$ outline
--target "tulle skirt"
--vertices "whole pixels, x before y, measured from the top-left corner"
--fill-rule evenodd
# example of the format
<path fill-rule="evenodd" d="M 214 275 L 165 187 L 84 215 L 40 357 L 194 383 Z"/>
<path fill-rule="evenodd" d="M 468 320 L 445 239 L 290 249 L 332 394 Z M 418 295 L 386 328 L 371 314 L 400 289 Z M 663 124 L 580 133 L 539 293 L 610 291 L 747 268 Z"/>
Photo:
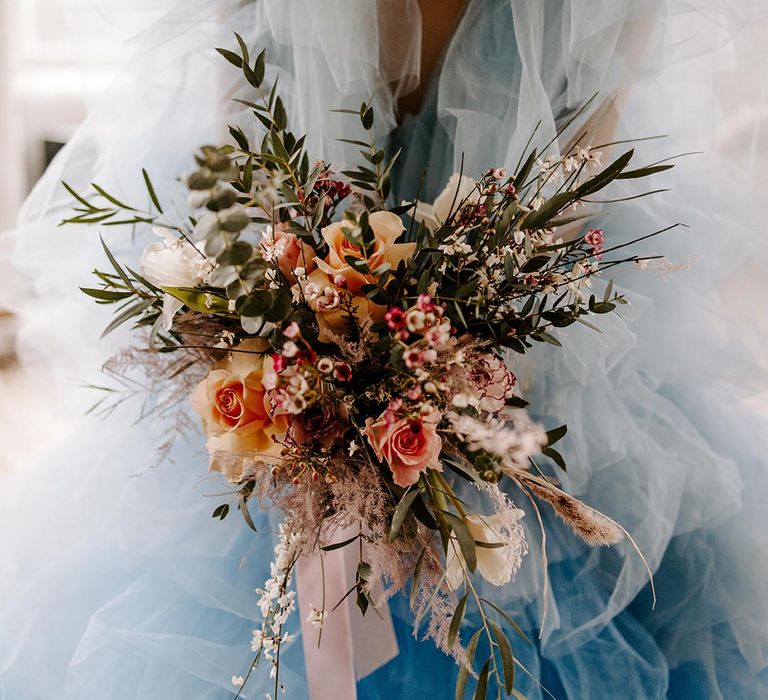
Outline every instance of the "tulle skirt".
<path fill-rule="evenodd" d="M 103 359 L 129 341 L 122 333 L 97 344 L 99 326 L 108 320 L 75 292 L 100 259 L 97 232 L 55 229 L 67 206 L 59 179 L 81 188 L 93 180 L 139 202 L 143 166 L 180 212 L 185 206 L 174 181 L 199 143 L 224 139 L 226 121 L 252 124 L 223 98 L 236 92 L 234 75 L 206 47 L 229 44 L 236 28 L 253 48 L 269 47 L 269 73 L 279 79 L 298 130 L 306 130 L 319 157 L 349 163 L 355 155 L 335 139 L 352 127 L 330 108 L 356 105 L 372 96 L 388 147 L 405 149 L 395 180 L 396 198 L 415 196 L 424 167 L 430 170 L 421 198 L 436 194 L 454 169 L 476 175 L 488 166 L 513 166 L 538 121 L 534 143 L 546 144 L 558 126 L 597 90 L 623 95 L 614 140 L 672 133 L 673 139 L 637 144 L 645 163 L 704 146 L 709 151 L 659 179 L 673 191 L 612 207 L 600 222 L 612 245 L 682 221 L 688 226 L 642 244 L 643 251 L 667 255 L 669 266 L 654 270 L 621 269 L 613 279 L 633 302 L 618 316 L 600 317 L 601 334 L 579 325 L 561 333 L 563 348 L 543 347 L 508 360 L 536 417 L 550 427 L 567 422 L 567 474 L 552 471 L 570 491 L 626 526 L 654 572 L 656 607 L 644 564 L 628 544 L 591 550 L 545 510 L 547 566 L 535 515 L 516 492 L 509 494 L 525 512 L 531 551 L 517 579 L 502 589 L 483 584 L 483 593 L 513 616 L 531 640 L 516 639 L 517 689 L 529 698 L 768 698 L 768 622 L 766 518 L 768 423 L 766 416 L 766 241 L 756 216 L 759 193 L 747 152 L 713 140 L 730 113 L 716 100 L 711 86 L 766 55 L 753 48 L 765 18 L 757 3 L 739 2 L 726 13 L 740 32 L 727 28 L 715 4 L 550 1 L 470 3 L 421 112 L 395 129 L 395 98 L 418 79 L 419 15 L 415 0 L 337 2 L 245 3 L 224 12 L 216 3 L 199 0 L 158 10 L 149 28 L 134 41 L 137 58 L 39 185 L 22 213 L 16 262 L 36 283 L 37 298 L 23 301 L 22 353 L 45 362 L 62 378 L 91 379 Z M 3 489 L 0 632 L 0 696 L 3 700 L 227 698 L 235 695 L 231 677 L 244 674 L 251 662 L 250 632 L 259 623 L 255 589 L 268 577 L 278 514 L 258 514 L 256 535 L 233 515 L 222 522 L 210 517 L 225 487 L 206 471 L 203 438 L 193 432 L 177 440 L 165 462 L 152 467 L 154 450 L 169 437 L 160 421 L 135 422 L 139 400 L 126 402 L 107 418 L 84 417 L 70 439 Z M 454 662 L 412 634 L 406 596 L 390 601 L 400 649 L 398 657 L 357 684 L 360 699 L 453 697 Z M 287 698 L 309 697 L 299 635 L 281 659 Z M 148 234 L 139 230 L 135 238 L 107 233 L 117 254 L 133 264 Z M 253 675 L 243 697 L 263 698 L 273 684 L 264 668 Z M 615 199 L 639 194 L 627 185 L 610 192 Z M 462 635 L 478 623 L 469 615 Z"/>

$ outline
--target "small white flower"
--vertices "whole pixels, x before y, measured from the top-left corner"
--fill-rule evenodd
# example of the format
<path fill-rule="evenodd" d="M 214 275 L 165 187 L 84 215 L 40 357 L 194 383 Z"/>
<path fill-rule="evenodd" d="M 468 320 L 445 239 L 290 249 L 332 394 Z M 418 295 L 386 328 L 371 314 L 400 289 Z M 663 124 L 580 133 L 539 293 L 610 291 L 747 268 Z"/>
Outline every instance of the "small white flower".
<path fill-rule="evenodd" d="M 421 311 L 417 309 L 412 309 L 407 313 L 406 320 L 406 324 L 409 331 L 413 332 L 417 332 L 423 329 L 425 325 L 425 314 Z"/>
<path fill-rule="evenodd" d="M 244 683 L 245 682 L 243 677 L 241 676 L 233 676 L 231 680 L 232 685 L 238 688 L 239 688 L 243 687 Z"/>
<path fill-rule="evenodd" d="M 321 628 L 328 614 L 327 611 L 318 609 L 316 609 L 312 604 L 310 613 L 307 618 L 307 622 L 316 628 Z"/>
<path fill-rule="evenodd" d="M 603 153 L 592 148 L 592 146 L 588 146 L 585 148 L 577 148 L 577 157 L 588 165 L 591 169 L 596 170 L 602 167 L 602 163 L 601 161 Z"/>
<path fill-rule="evenodd" d="M 260 244 L 262 249 L 264 259 L 269 262 L 277 260 L 283 255 L 288 240 L 284 238 L 276 239 L 272 226 L 267 226 L 262 235 Z"/>
<path fill-rule="evenodd" d="M 328 286 L 314 298 L 314 304 L 316 311 L 325 312 L 333 310 L 339 307 L 341 300 L 339 292 L 332 287 Z"/>
<path fill-rule="evenodd" d="M 347 450 L 350 457 L 354 456 L 354 455 L 360 448 L 360 447 L 356 442 L 355 440 L 352 440 L 349 445 L 348 450 Z"/>
<path fill-rule="evenodd" d="M 299 337 L 301 333 L 298 325 L 294 320 L 283 330 L 283 334 L 287 337 L 291 339 L 295 339 Z"/>
<path fill-rule="evenodd" d="M 308 303 L 309 301 L 310 303 L 320 297 L 322 293 L 322 289 L 317 283 L 313 282 L 308 282 L 304 288 L 304 294 Z"/>

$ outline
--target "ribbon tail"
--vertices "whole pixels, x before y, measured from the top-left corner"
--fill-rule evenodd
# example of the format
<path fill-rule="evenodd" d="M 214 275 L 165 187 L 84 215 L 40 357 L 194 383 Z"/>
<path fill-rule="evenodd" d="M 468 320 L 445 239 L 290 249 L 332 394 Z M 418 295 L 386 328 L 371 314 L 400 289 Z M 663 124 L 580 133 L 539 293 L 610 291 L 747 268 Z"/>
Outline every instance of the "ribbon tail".
<path fill-rule="evenodd" d="M 301 558 L 297 565 L 296 578 L 303 645 L 310 700 L 357 700 L 357 680 L 364 678 L 398 655 L 398 648 L 390 610 L 386 601 L 371 609 L 364 617 L 355 604 L 354 593 L 350 594 L 336 610 L 330 611 L 355 585 L 358 558 L 352 546 L 324 553 L 322 562 L 319 554 Z M 313 611 L 324 609 L 327 613 L 321 630 L 309 621 Z M 383 586 L 380 580 L 372 584 L 371 594 L 374 600 L 383 599 Z M 353 530 L 336 533 L 341 540 L 354 536 Z"/>

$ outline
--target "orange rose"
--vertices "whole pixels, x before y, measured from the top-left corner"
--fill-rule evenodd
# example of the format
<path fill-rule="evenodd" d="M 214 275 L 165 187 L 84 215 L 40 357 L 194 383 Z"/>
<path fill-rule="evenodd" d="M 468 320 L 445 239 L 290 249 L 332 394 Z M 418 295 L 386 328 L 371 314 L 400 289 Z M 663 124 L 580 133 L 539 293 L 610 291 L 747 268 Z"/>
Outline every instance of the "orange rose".
<path fill-rule="evenodd" d="M 287 429 L 287 420 L 285 416 L 273 415 L 271 400 L 268 392 L 263 383 L 264 375 L 272 370 L 272 358 L 265 354 L 261 354 L 262 345 L 254 341 L 247 341 L 234 348 L 245 352 L 232 352 L 228 360 L 221 363 L 194 389 L 191 398 L 192 406 L 203 420 L 210 452 L 271 454 L 278 455 L 280 447 L 271 437 L 285 433 Z M 214 460 L 213 468 L 219 472 Z"/>
<path fill-rule="evenodd" d="M 330 248 L 325 260 L 315 258 L 317 265 L 334 281 L 339 275 L 344 279 L 347 289 L 353 294 L 358 294 L 363 285 L 372 283 L 373 277 L 369 274 L 365 274 L 355 269 L 346 261 L 347 257 L 364 260 L 371 272 L 386 262 L 395 268 L 401 260 L 405 260 L 411 257 L 415 248 L 415 243 L 394 243 L 405 229 L 400 217 L 391 212 L 382 211 L 370 214 L 368 221 L 374 237 L 372 249 L 367 257 L 362 250 L 348 241 L 344 234 L 344 227 L 350 228 L 350 222 L 342 221 L 333 223 L 322 230 L 322 236 Z"/>

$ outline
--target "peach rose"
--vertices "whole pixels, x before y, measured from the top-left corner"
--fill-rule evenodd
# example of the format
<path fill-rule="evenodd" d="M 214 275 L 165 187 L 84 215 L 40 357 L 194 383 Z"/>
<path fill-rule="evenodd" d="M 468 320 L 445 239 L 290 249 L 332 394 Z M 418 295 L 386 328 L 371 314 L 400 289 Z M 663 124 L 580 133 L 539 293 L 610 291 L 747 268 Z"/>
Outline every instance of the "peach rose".
<path fill-rule="evenodd" d="M 440 413 L 436 411 L 421 420 L 407 417 L 395 418 L 389 410 L 375 421 L 368 417 L 364 432 L 378 459 L 386 461 L 393 474 L 394 482 L 401 487 L 407 487 L 417 482 L 421 473 L 428 468 L 440 470 L 439 456 L 442 448 L 442 440 L 435 429 L 441 418 Z"/>
<path fill-rule="evenodd" d="M 348 329 L 349 323 L 349 314 L 346 309 L 341 306 L 342 299 L 346 297 L 350 298 L 355 316 L 361 323 L 368 319 L 377 320 L 382 320 L 386 314 L 387 308 L 361 296 L 348 296 L 347 292 L 333 284 L 322 270 L 314 270 L 303 282 L 304 297 L 308 302 L 310 307 L 315 313 L 319 327 L 319 342 L 333 342 L 335 336 L 343 335 Z"/>
<path fill-rule="evenodd" d="M 296 234 L 286 231 L 281 223 L 276 227 L 273 235 L 275 243 L 279 250 L 278 265 L 281 272 L 291 285 L 296 282 L 295 271 L 298 267 L 304 268 L 307 273 L 312 272 L 316 267 L 315 260 L 315 252 L 312 247 L 300 240 Z"/>
<path fill-rule="evenodd" d="M 210 452 L 277 454 L 281 448 L 271 437 L 287 432 L 287 417 L 273 415 L 270 396 L 263 383 L 264 375 L 272 370 L 272 360 L 269 355 L 259 354 L 264 346 L 256 341 L 246 341 L 234 349 L 249 352 L 232 352 L 229 359 L 216 366 L 194 390 L 191 397 L 192 406 L 203 420 Z"/>
<path fill-rule="evenodd" d="M 403 260 L 410 258 L 415 250 L 415 243 L 394 243 L 405 229 L 400 217 L 391 212 L 382 211 L 370 214 L 368 221 L 373 233 L 373 248 L 366 257 L 362 250 L 348 241 L 344 234 L 344 228 L 351 226 L 347 221 L 334 222 L 322 230 L 322 236 L 330 248 L 325 260 L 316 257 L 316 264 L 333 280 L 340 276 L 345 279 L 346 287 L 353 294 L 358 294 L 363 285 L 372 283 L 373 279 L 371 275 L 360 272 L 347 263 L 346 257 L 365 260 L 371 272 L 387 262 L 394 268 Z"/>

